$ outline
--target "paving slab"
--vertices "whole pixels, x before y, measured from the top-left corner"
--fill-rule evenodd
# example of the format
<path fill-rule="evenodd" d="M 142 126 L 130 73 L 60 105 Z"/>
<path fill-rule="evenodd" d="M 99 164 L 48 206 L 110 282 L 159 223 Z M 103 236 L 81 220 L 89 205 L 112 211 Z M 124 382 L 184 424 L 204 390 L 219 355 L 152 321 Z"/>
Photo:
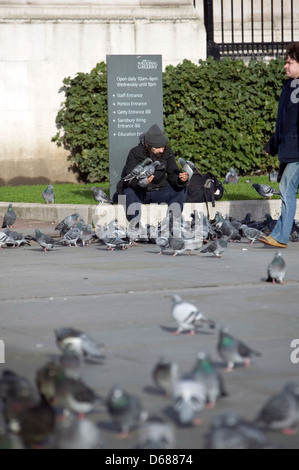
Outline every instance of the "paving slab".
<path fill-rule="evenodd" d="M 57 358 L 60 353 L 55 342 L 53 328 L 71 326 L 89 333 L 99 343 L 107 359 L 103 365 L 85 364 L 82 378 L 97 392 L 106 397 L 112 385 L 118 384 L 139 397 L 144 407 L 149 413 L 158 414 L 175 427 L 176 449 L 190 450 L 204 448 L 206 435 L 214 418 L 231 409 L 251 421 L 270 395 L 279 391 L 286 382 L 299 379 L 299 365 L 291 362 L 291 341 L 299 337 L 299 272 L 298 267 L 299 243 L 292 243 L 282 252 L 288 267 L 284 283 L 280 285 L 266 282 L 267 268 L 276 250 L 257 242 L 251 245 L 243 237 L 240 243 L 231 243 L 221 259 L 194 251 L 190 256 L 186 253 L 173 257 L 171 252 L 158 256 L 159 248 L 153 244 L 142 243 L 123 250 L 108 251 L 107 247 L 96 241 L 86 248 L 58 246 L 45 254 L 33 240 L 30 246 L 15 248 L 4 247 L 0 250 L 1 280 L 0 298 L 1 302 L 1 320 L 0 337 L 5 343 L 5 363 L 0 365 L 0 374 L 6 367 L 26 376 L 34 383 L 36 370 L 52 358 Z M 224 378 L 229 396 L 218 401 L 214 409 L 204 409 L 200 415 L 203 422 L 200 426 L 179 427 L 174 418 L 170 399 L 159 392 L 152 379 L 152 369 L 161 356 L 166 355 L 178 363 L 182 374 L 188 373 L 194 364 L 197 353 L 202 350 L 209 352 Z M 226 325 L 234 335 L 263 354 L 253 360 L 250 368 L 237 367 L 230 374 L 224 371 L 225 366 L 216 350 L 218 335 L 217 327 Z M 216 330 L 198 330 L 193 337 L 184 333 L 177 336 L 171 334 L 177 329 L 171 315 L 171 296 L 175 293 L 195 304 L 199 310 L 216 321 Z M 118 429 L 105 409 L 90 416 L 100 425 L 105 441 L 105 450 L 135 449 L 138 437 L 138 429 L 132 431 L 127 439 L 118 440 Z M 299 436 L 286 436 L 278 432 L 266 432 L 273 447 L 286 449 L 299 447 Z M 31 234 L 36 221 L 23 222 L 23 232 Z M 43 230 L 53 231 L 53 224 L 44 224 Z"/>

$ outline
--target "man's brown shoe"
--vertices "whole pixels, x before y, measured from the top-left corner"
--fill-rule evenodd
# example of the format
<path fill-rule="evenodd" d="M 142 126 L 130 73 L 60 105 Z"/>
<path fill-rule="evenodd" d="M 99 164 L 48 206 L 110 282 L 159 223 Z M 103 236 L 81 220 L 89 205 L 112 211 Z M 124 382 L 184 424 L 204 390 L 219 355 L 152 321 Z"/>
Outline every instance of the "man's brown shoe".
<path fill-rule="evenodd" d="M 285 248 L 289 245 L 286 244 L 283 244 L 274 239 L 273 237 L 269 236 L 264 236 L 266 237 L 261 236 L 258 240 L 268 245 L 279 248 Z"/>

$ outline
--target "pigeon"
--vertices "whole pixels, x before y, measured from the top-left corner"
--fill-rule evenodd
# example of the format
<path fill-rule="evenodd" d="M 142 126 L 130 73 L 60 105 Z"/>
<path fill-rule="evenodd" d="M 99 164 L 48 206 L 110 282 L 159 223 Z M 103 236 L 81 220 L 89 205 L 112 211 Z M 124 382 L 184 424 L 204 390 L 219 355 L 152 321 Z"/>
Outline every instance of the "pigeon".
<path fill-rule="evenodd" d="M 232 371 L 235 364 L 241 364 L 246 366 L 244 367 L 250 367 L 250 360 L 252 356 L 260 357 L 262 354 L 252 349 L 244 343 L 230 334 L 228 328 L 220 328 L 217 346 L 217 350 L 220 357 L 224 360 L 227 365 L 225 370 L 228 372 Z"/>
<path fill-rule="evenodd" d="M 92 187 L 91 190 L 93 194 L 94 199 L 100 204 L 106 203 L 113 204 L 113 201 L 107 195 L 103 190 L 97 187 Z"/>
<path fill-rule="evenodd" d="M 82 242 L 82 246 L 85 247 L 85 246 L 88 247 L 89 246 L 91 242 L 93 237 L 92 224 L 88 224 L 82 227 L 81 236 L 80 238 Z"/>
<path fill-rule="evenodd" d="M 216 239 L 209 243 L 205 248 L 200 251 L 200 253 L 213 253 L 216 257 L 220 259 L 227 248 L 228 244 L 228 237 L 224 236 L 223 235 L 220 239 Z"/>
<path fill-rule="evenodd" d="M 51 449 L 67 449 L 74 450 L 78 449 L 82 450 L 97 449 L 103 449 L 105 442 L 102 433 L 98 425 L 89 419 L 87 418 L 79 418 L 68 410 L 64 410 L 63 415 L 63 419 L 57 420 L 54 437 L 52 441 Z"/>
<path fill-rule="evenodd" d="M 162 236 L 158 236 L 155 240 L 156 245 L 160 248 L 160 252 L 156 254 L 160 255 L 170 246 L 169 243 L 169 237 L 167 237 L 160 235 Z"/>
<path fill-rule="evenodd" d="M 12 228 L 12 227 L 16 221 L 16 217 L 17 218 L 12 206 L 12 203 L 10 203 L 7 211 L 4 215 L 3 219 L 2 228 Z"/>
<path fill-rule="evenodd" d="M 129 433 L 135 428 L 139 426 L 147 420 L 148 416 L 148 412 L 144 410 L 138 397 L 128 392 L 118 385 L 111 387 L 106 400 L 107 411 L 114 422 L 119 426 L 120 430 L 118 437 L 123 439 L 128 437 Z"/>
<path fill-rule="evenodd" d="M 65 244 L 68 246 L 78 246 L 77 243 L 81 238 L 83 229 L 83 223 L 79 222 L 77 225 L 69 229 L 63 236 L 63 237 L 56 241 L 58 242 L 56 243 Z"/>
<path fill-rule="evenodd" d="M 282 255 L 281 251 L 277 251 L 273 259 L 270 263 L 268 267 L 267 273 L 268 275 L 267 282 L 272 282 L 273 284 L 277 283 L 282 284 L 286 273 L 286 263 L 282 256 Z"/>
<path fill-rule="evenodd" d="M 198 418 L 198 414 L 203 410 L 206 402 L 206 390 L 204 385 L 198 381 L 190 379 L 182 379 L 177 381 L 174 385 L 172 399 L 172 410 L 174 411 L 177 421 L 180 426 L 188 426 L 201 424 L 201 420 Z"/>
<path fill-rule="evenodd" d="M 60 236 L 62 236 L 66 233 L 79 222 L 80 218 L 80 214 L 78 213 L 74 213 L 64 218 L 54 229 L 60 231 Z"/>
<path fill-rule="evenodd" d="M 236 170 L 232 167 L 231 167 L 229 171 L 226 175 L 225 177 L 224 184 L 237 184 L 239 180 L 239 178 Z"/>
<path fill-rule="evenodd" d="M 36 241 L 41 247 L 44 252 L 46 252 L 50 249 L 53 249 L 56 242 L 56 241 L 47 234 L 42 233 L 39 229 L 35 228 L 34 230 L 35 234 L 35 236 L 31 238 Z"/>
<path fill-rule="evenodd" d="M 261 196 L 265 199 L 267 198 L 271 199 L 273 195 L 281 195 L 280 191 L 279 191 L 275 189 L 269 185 L 265 184 L 259 184 L 256 183 L 252 184 L 252 186 L 258 193 Z"/>
<path fill-rule="evenodd" d="M 148 178 L 154 174 L 156 169 L 161 163 L 161 162 L 157 160 L 145 166 L 139 174 L 140 175 L 135 176 L 135 178 L 138 182 L 138 185 L 144 188 L 147 187 L 148 183 Z"/>
<path fill-rule="evenodd" d="M 13 245 L 14 247 L 18 247 L 21 245 L 27 245 L 31 246 L 30 242 L 27 240 L 23 234 L 15 231 L 13 231 L 8 228 L 3 228 L 3 232 L 11 239 L 9 240 L 7 240 L 6 244 L 9 245 Z"/>
<path fill-rule="evenodd" d="M 249 239 L 249 243 L 251 246 L 254 242 L 255 241 L 261 237 L 264 236 L 264 233 L 258 229 L 253 227 L 249 227 L 245 224 L 241 224 L 240 229 L 242 232 L 245 238 Z"/>
<path fill-rule="evenodd" d="M 174 384 L 179 378 L 179 372 L 178 363 L 171 361 L 168 357 L 162 356 L 155 365 L 152 371 L 152 377 L 154 382 L 159 389 L 163 391 L 167 396 L 171 396 L 173 389 Z"/>
<path fill-rule="evenodd" d="M 214 418 L 212 424 L 205 437 L 205 444 L 204 448 L 208 450 L 220 449 L 224 450 L 253 449 L 265 449 L 269 448 L 268 440 L 264 432 L 249 422 L 240 417 L 234 411 L 228 411 Z"/>
<path fill-rule="evenodd" d="M 145 159 L 132 170 L 129 174 L 124 177 L 124 182 L 130 182 L 135 178 L 139 176 L 143 171 L 145 166 L 152 162 L 152 159 L 148 157 Z"/>
<path fill-rule="evenodd" d="M 102 240 L 107 247 L 109 251 L 114 251 L 115 248 L 120 248 L 124 250 L 130 247 L 133 243 L 128 237 L 124 238 L 119 237 L 117 236 L 113 236 L 105 235 Z"/>
<path fill-rule="evenodd" d="M 52 205 L 55 201 L 55 194 L 53 189 L 53 185 L 48 185 L 46 189 L 43 190 L 42 195 L 47 204 L 52 203 Z"/>
<path fill-rule="evenodd" d="M 270 172 L 269 175 L 269 182 L 274 183 L 272 182 L 276 182 L 278 181 L 277 177 L 278 179 L 278 172 L 275 170 L 274 170 Z"/>
<path fill-rule="evenodd" d="M 174 427 L 163 419 L 158 416 L 152 416 L 144 423 L 140 427 L 138 435 L 137 449 L 176 449 L 176 440 Z"/>
<path fill-rule="evenodd" d="M 0 230 L 0 249 L 1 249 L 3 245 L 14 244 L 14 242 L 10 237 L 4 230 Z"/>
<path fill-rule="evenodd" d="M 253 422 L 254 425 L 260 428 L 267 430 L 280 431 L 285 434 L 294 434 L 299 421 L 299 382 L 289 382 L 284 385 L 281 391 L 269 397 L 263 406 L 262 406 Z"/>
<path fill-rule="evenodd" d="M 101 362 L 105 359 L 105 355 L 100 351 L 98 346 L 91 336 L 86 333 L 71 327 L 64 328 L 56 328 L 54 331 L 55 335 L 56 343 L 59 349 L 63 352 L 72 352 L 80 358 L 84 359 L 86 361 L 92 361 Z"/>
<path fill-rule="evenodd" d="M 183 301 L 179 295 L 175 294 L 172 297 L 172 301 L 171 314 L 178 327 L 178 329 L 172 334 L 177 335 L 184 331 L 189 331 L 189 335 L 194 335 L 195 329 L 203 325 L 203 324 L 207 324 L 210 328 L 215 328 L 215 322 L 212 320 L 207 318 L 204 314 L 200 312 L 196 306 L 189 302 Z"/>
<path fill-rule="evenodd" d="M 185 160 L 185 159 L 181 157 L 177 159 L 183 171 L 188 173 L 188 181 L 189 183 L 193 175 L 194 171 L 194 165 L 190 162 Z"/>
<path fill-rule="evenodd" d="M 222 397 L 228 396 L 224 383 L 224 381 L 219 371 L 214 367 L 212 363 L 209 355 L 204 352 L 199 352 L 197 355 L 196 362 L 194 366 L 190 372 L 189 371 L 188 377 L 194 380 L 197 380 L 204 384 L 206 388 L 206 402 L 208 408 L 214 408 L 217 400 Z"/>

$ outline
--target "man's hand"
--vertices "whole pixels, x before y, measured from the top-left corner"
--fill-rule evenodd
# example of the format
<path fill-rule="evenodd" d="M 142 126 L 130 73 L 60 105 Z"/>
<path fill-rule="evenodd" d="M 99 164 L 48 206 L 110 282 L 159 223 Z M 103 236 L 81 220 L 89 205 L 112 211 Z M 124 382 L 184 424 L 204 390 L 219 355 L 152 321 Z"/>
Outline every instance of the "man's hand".
<path fill-rule="evenodd" d="M 179 175 L 178 175 L 181 182 L 186 182 L 188 180 L 189 176 L 187 172 L 181 172 L 183 173 L 179 173 Z"/>
<path fill-rule="evenodd" d="M 148 177 L 147 180 L 148 184 L 150 184 L 154 178 L 154 175 L 152 175 Z"/>

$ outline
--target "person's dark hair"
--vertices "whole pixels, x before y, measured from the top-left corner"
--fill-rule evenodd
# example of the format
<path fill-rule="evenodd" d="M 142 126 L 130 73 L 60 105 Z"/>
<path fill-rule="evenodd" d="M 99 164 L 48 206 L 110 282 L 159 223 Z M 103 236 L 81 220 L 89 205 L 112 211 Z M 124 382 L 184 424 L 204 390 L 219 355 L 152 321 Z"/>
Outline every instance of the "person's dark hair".
<path fill-rule="evenodd" d="M 293 42 L 288 45 L 286 50 L 285 59 L 286 59 L 289 57 L 299 63 L 299 42 Z"/>

